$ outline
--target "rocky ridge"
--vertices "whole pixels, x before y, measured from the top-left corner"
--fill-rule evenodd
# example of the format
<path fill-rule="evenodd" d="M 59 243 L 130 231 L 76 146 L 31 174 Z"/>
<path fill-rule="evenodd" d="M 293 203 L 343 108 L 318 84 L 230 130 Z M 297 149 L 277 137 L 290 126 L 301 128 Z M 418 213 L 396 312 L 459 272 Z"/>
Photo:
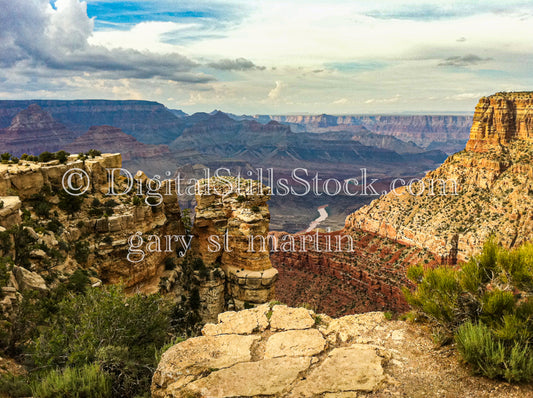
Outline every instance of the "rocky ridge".
<path fill-rule="evenodd" d="M 381 311 L 347 316 L 336 319 L 302 308 L 293 308 L 273 303 L 247 310 L 220 314 L 217 323 L 204 325 L 201 337 L 192 338 L 171 347 L 163 355 L 152 380 L 152 398 L 186 397 L 320 397 L 335 398 L 408 396 L 413 397 L 435 396 L 445 392 L 447 396 L 478 397 L 527 397 L 533 390 L 530 386 L 513 387 L 507 384 L 471 376 L 466 368 L 460 366 L 449 347 L 436 349 L 426 331 L 405 322 L 389 321 Z"/>
<path fill-rule="evenodd" d="M 150 145 L 144 144 L 138 141 L 133 137 L 124 133 L 121 129 L 110 126 L 92 126 L 88 131 L 69 144 L 61 148 L 67 151 L 73 153 L 87 152 L 91 149 L 98 148 L 102 148 L 113 153 L 121 153 L 123 161 L 127 161 L 139 158 L 150 158 L 167 156 L 170 152 L 168 146 L 164 145 Z"/>
<path fill-rule="evenodd" d="M 458 259 L 465 260 L 479 251 L 483 243 L 491 234 L 495 234 L 498 240 L 507 247 L 513 247 L 533 238 L 533 126 L 530 114 L 533 98 L 533 93 L 506 93 L 482 98 L 476 108 L 470 139 L 465 150 L 448 158 L 441 167 L 428 173 L 420 182 L 415 182 L 410 188 L 402 187 L 361 208 L 346 219 L 346 230 L 363 229 L 407 244 L 426 248 L 453 263 Z"/>
<path fill-rule="evenodd" d="M 44 151 L 48 151 L 55 152 L 75 138 L 75 134 L 69 131 L 66 126 L 56 121 L 49 113 L 45 111 L 37 104 L 31 104 L 28 108 L 23 110 L 16 115 L 9 126 L 4 129 L 0 129 L 0 141 L 3 152 L 9 152 L 19 156 L 24 153 L 31 154 L 38 154 Z"/>

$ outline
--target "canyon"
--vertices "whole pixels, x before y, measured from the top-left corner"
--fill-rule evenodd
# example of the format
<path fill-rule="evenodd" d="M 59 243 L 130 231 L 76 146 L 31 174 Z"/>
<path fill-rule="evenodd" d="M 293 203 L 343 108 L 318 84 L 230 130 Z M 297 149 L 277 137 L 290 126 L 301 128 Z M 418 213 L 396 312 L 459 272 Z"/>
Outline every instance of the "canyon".
<path fill-rule="evenodd" d="M 335 233 L 354 236 L 357 252 L 355 256 L 341 253 L 326 253 L 310 250 L 306 253 L 272 253 L 273 264 L 280 271 L 276 297 L 281 301 L 293 306 L 305 302 L 324 312 L 334 315 L 380 310 L 402 311 L 407 307 L 398 286 L 410 286 L 404 275 L 409 265 L 419 263 L 430 265 L 439 263 L 454 264 L 466 260 L 480 251 L 483 243 L 492 236 L 505 247 L 511 248 L 533 239 L 533 142 L 531 136 L 532 93 L 498 93 L 480 100 L 476 110 L 470 137 L 466 149 L 449 157 L 442 165 L 411 185 L 398 188 L 362 207 L 347 217 L 344 228 Z M 417 256 L 407 254 L 414 249 L 421 250 Z M 432 183 L 437 189 L 431 191 Z M 357 288 L 346 289 L 350 285 Z"/>

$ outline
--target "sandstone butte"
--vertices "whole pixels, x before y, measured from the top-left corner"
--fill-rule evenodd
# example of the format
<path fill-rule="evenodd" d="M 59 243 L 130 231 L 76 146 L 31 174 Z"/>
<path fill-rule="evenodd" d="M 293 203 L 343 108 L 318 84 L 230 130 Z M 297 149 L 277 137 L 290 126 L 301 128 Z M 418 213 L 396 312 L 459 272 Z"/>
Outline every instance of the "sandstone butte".
<path fill-rule="evenodd" d="M 344 229 L 335 233 L 321 234 L 323 240 L 329 235 L 352 235 L 355 245 L 355 253 L 327 253 L 310 250 L 305 253 L 273 253 L 271 259 L 279 274 L 276 290 L 277 299 L 290 305 L 309 303 L 317 310 L 336 316 L 367 311 L 404 311 L 408 308 L 400 288 L 411 284 L 405 276 L 407 267 L 415 263 L 424 263 L 429 266 L 441 263 L 454 263 L 465 260 L 480 250 L 484 241 L 492 234 L 507 247 L 513 247 L 533 238 L 533 93 L 500 93 L 480 99 L 476 108 L 470 136 L 466 149 L 451 156 L 437 169 L 428 173 L 420 182 L 412 187 L 412 191 L 422 195 L 411 195 L 407 189 L 400 188 L 375 200 L 347 217 Z M 452 195 L 452 180 L 457 182 L 457 195 Z M 440 181 L 448 181 L 443 196 Z M 430 190 L 432 180 L 434 184 L 434 196 Z"/>
<path fill-rule="evenodd" d="M 333 319 L 326 315 L 318 315 L 304 308 L 293 308 L 272 303 L 237 312 L 220 313 L 217 323 L 204 325 L 201 336 L 189 339 L 171 347 L 164 353 L 152 379 L 151 393 L 153 398 L 190 397 L 321 397 L 328 398 L 383 397 L 403 396 L 410 397 L 439 396 L 456 397 L 530 397 L 533 393 L 533 385 L 515 386 L 471 375 L 466 367 L 460 366 L 450 346 L 436 349 L 428 331 L 411 323 L 387 320 L 382 312 L 372 312 Z"/>

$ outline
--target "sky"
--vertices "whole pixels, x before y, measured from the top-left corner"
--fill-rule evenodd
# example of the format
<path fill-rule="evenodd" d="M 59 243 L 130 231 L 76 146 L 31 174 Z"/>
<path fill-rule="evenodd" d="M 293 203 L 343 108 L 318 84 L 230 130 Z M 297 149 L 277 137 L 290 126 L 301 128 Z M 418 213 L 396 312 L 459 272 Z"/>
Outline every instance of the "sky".
<path fill-rule="evenodd" d="M 455 113 L 472 112 L 479 98 L 500 91 L 533 90 L 533 1 L 504 1 L 294 0 L 152 0 L 113 1 L 109 0 L 0 0 L 0 99 L 140 99 L 158 101 L 173 109 L 181 109 L 189 113 L 217 109 L 238 114 L 266 114 Z"/>

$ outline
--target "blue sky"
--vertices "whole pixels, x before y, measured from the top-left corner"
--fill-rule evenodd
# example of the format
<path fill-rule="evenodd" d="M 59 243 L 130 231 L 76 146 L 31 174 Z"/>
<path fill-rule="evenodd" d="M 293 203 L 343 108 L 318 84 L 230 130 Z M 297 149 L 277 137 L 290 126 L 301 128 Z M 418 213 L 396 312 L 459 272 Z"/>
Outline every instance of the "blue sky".
<path fill-rule="evenodd" d="M 236 113 L 378 113 L 471 112 L 479 97 L 498 91 L 532 90 L 533 40 L 533 3 L 529 1 L 460 1 L 336 0 L 194 0 L 93 1 L 67 0 L 0 0 L 0 98 L 94 98 L 154 100 L 189 112 L 219 109 Z"/>

